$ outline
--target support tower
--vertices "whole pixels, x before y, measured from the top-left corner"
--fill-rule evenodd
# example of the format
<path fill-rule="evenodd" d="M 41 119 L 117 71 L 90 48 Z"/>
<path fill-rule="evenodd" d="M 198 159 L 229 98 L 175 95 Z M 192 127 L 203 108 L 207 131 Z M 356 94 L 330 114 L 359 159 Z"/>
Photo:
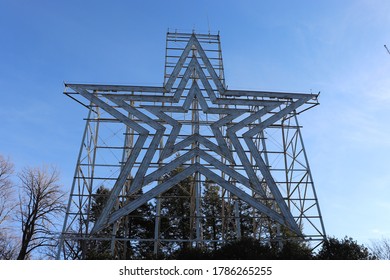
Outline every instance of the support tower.
<path fill-rule="evenodd" d="M 150 86 L 79 84 L 66 84 L 66 94 L 89 109 L 60 242 L 58 258 L 66 259 L 113 257 L 118 259 L 147 258 L 157 254 L 171 254 L 179 248 L 199 247 L 214 250 L 229 240 L 252 236 L 261 242 L 282 243 L 289 240 L 308 243 L 313 249 L 325 239 L 325 231 L 297 117 L 299 113 L 318 105 L 316 94 L 239 90 L 226 89 L 219 34 L 204 34 L 167 32 L 164 82 L 161 87 Z"/>

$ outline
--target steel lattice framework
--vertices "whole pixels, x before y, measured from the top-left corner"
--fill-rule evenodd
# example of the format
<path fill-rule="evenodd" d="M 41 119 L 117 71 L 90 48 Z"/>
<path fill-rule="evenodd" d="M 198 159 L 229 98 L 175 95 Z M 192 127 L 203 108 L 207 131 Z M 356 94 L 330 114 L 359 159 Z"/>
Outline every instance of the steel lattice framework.
<path fill-rule="evenodd" d="M 111 253 L 118 258 L 124 258 L 125 254 L 120 253 L 135 244 L 147 243 L 153 252 L 157 253 L 168 245 L 172 247 L 185 243 L 194 246 L 205 246 L 212 243 L 222 243 L 229 238 L 240 238 L 244 234 L 266 241 L 281 241 L 289 239 L 307 241 L 315 248 L 325 239 L 325 231 L 297 117 L 298 114 L 317 105 L 317 94 L 292 93 L 238 90 L 226 89 L 219 34 L 172 33 L 167 32 L 164 82 L 163 87 L 83 84 L 66 84 L 66 94 L 87 107 L 89 111 L 60 242 L 59 258 L 83 258 L 82 243 L 93 241 L 111 243 Z M 161 224 L 164 218 L 174 224 L 177 218 L 161 210 L 167 192 L 190 178 L 191 184 L 185 186 L 189 205 L 188 219 L 178 221 L 188 223 L 190 234 L 186 237 L 171 239 L 168 233 L 162 231 Z M 119 230 L 127 227 L 129 217 L 146 203 L 154 209 L 147 216 L 155 224 L 149 238 L 132 236 L 129 230 Z M 220 206 L 214 217 L 207 217 L 203 210 L 206 181 L 217 186 Z M 98 195 L 96 191 L 101 185 L 111 190 L 106 196 L 98 217 L 91 218 Z M 207 219 L 218 219 L 222 225 L 221 234 L 212 238 L 205 235 Z M 241 228 L 244 218 L 251 224 L 250 230 L 245 231 Z"/>

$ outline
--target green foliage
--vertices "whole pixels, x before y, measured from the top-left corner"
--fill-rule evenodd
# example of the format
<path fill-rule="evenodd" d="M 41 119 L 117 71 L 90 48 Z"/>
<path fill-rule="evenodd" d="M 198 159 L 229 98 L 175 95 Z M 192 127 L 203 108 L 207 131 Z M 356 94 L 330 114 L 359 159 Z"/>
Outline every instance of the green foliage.
<path fill-rule="evenodd" d="M 85 242 L 81 244 L 85 259 L 132 259 L 141 259 L 150 258 L 150 252 L 153 250 L 151 242 L 150 244 L 134 241 L 130 242 L 131 241 L 116 242 L 115 247 L 115 255 L 113 256 L 111 252 L 111 244 L 110 237 L 113 231 L 112 227 L 103 228 L 99 233 L 100 235 L 107 238 L 106 240 L 93 240 Z M 151 206 L 148 204 L 144 204 L 122 219 L 122 221 L 118 226 L 116 233 L 116 237 L 130 237 L 133 239 L 143 239 L 152 238 L 154 225 L 150 218 L 152 214 Z M 105 206 L 110 194 L 110 190 L 101 185 L 97 190 L 92 200 L 90 214 L 90 222 L 96 222 Z M 127 198 L 126 204 L 143 193 L 139 190 L 138 192 Z"/>
<path fill-rule="evenodd" d="M 308 246 L 303 243 L 296 241 L 294 242 L 290 241 L 285 243 L 279 248 L 262 243 L 255 239 L 249 238 L 243 238 L 239 240 L 231 241 L 214 251 L 208 249 L 192 248 L 187 248 L 177 251 L 168 258 L 172 259 L 181 259 L 185 260 L 208 259 L 235 260 L 309 260 L 313 259 L 322 260 L 366 260 L 375 259 L 375 257 L 369 253 L 367 248 L 362 245 L 358 245 L 352 238 L 345 237 L 342 241 L 335 238 L 328 238 L 316 256 Z"/>
<path fill-rule="evenodd" d="M 90 213 L 90 221 L 92 222 L 96 222 L 102 211 L 104 207 L 104 206 L 108 199 L 111 191 L 103 186 L 101 186 L 95 191 L 97 192 L 93 195 Z"/>
<path fill-rule="evenodd" d="M 204 240 L 220 240 L 222 236 L 222 201 L 220 193 L 220 187 L 212 182 L 207 180 L 204 185 L 203 197 L 202 204 L 202 209 L 203 219 L 202 224 L 204 231 Z M 206 246 L 210 249 L 216 250 L 218 247 L 218 242 L 212 242 Z"/>
<path fill-rule="evenodd" d="M 83 258 L 89 260 L 97 260 L 112 259 L 110 248 L 110 240 L 90 240 L 88 241 L 81 241 L 80 247 L 81 247 Z M 96 222 L 102 211 L 104 206 L 108 199 L 111 191 L 103 186 L 100 186 L 96 191 L 92 199 L 90 214 L 89 218 L 91 222 Z M 108 228 L 104 228 L 100 234 L 109 236 L 111 230 Z"/>
<path fill-rule="evenodd" d="M 125 217 L 123 223 L 121 223 L 117 233 L 117 237 L 129 237 L 133 239 L 153 239 L 154 235 L 154 223 L 152 220 L 152 207 L 149 203 L 145 203 L 147 204 L 142 205 Z M 153 251 L 153 243 L 149 242 L 141 242 L 133 241 L 131 242 L 127 241 L 122 247 L 122 259 L 142 259 L 149 258 Z M 141 190 L 140 190 L 128 199 L 127 203 L 143 194 Z"/>
<path fill-rule="evenodd" d="M 268 244 L 264 244 L 255 239 L 251 238 L 245 238 L 230 242 L 214 253 L 213 258 L 216 259 L 236 259 L 247 260 L 252 259 L 261 260 L 270 259 L 279 260 L 305 260 L 312 259 L 312 253 L 311 249 L 306 246 L 302 243 L 298 242 L 288 242 L 283 244 L 282 248 L 272 247 Z"/>
<path fill-rule="evenodd" d="M 161 195 L 161 209 L 160 232 L 160 237 L 163 239 L 169 239 L 173 240 L 177 239 L 184 240 L 188 240 L 194 238 L 195 232 L 193 228 L 194 210 L 194 202 L 192 201 L 194 188 L 194 178 L 190 176 L 172 187 L 167 191 Z M 170 247 L 166 246 L 161 248 L 166 254 L 170 254 L 174 252 L 177 247 L 181 249 L 189 248 L 189 242 L 180 242 Z M 182 168 L 178 168 L 165 176 L 162 181 L 165 181 L 173 177 L 182 171 Z"/>
<path fill-rule="evenodd" d="M 229 260 L 246 260 L 255 259 L 262 260 L 271 259 L 275 259 L 276 254 L 270 246 L 262 244 L 258 241 L 254 239 L 248 238 L 244 238 L 239 240 L 238 240 L 227 243 L 218 250 L 214 252 L 213 257 L 214 259 Z"/>
<path fill-rule="evenodd" d="M 311 248 L 308 247 L 305 243 L 301 242 L 297 242 L 289 241 L 284 244 L 280 250 L 278 250 L 276 258 L 282 260 L 308 260 L 313 259 L 313 254 Z"/>
<path fill-rule="evenodd" d="M 368 250 L 365 246 L 359 244 L 351 238 L 346 236 L 343 240 L 339 240 L 333 237 L 326 240 L 315 258 L 322 260 L 366 260 L 375 259 L 375 257 L 370 254 Z"/>
<path fill-rule="evenodd" d="M 231 241 L 214 251 L 209 249 L 201 248 L 188 248 L 176 251 L 176 252 L 168 258 L 173 259 L 191 260 L 202 259 L 236 260 L 308 260 L 313 258 L 312 252 L 309 248 L 302 244 L 297 242 L 287 242 L 282 249 L 278 249 L 267 244 L 264 244 L 253 238 L 241 238 L 243 239 Z"/>
<path fill-rule="evenodd" d="M 110 249 L 104 250 L 102 252 L 101 248 L 93 248 L 91 245 L 90 247 L 86 253 L 85 258 L 87 260 L 110 260 L 115 259 L 111 254 L 109 250 Z"/>
<path fill-rule="evenodd" d="M 212 259 L 212 253 L 208 250 L 197 248 L 183 248 L 185 249 L 178 250 L 175 252 L 170 256 L 168 256 L 168 259 L 181 260 L 203 260 Z"/>

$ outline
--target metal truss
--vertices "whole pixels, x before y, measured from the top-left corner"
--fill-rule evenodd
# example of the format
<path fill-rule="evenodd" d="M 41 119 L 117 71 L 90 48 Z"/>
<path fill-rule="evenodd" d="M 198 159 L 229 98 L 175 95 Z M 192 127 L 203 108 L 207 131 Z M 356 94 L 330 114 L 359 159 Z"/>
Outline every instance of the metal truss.
<path fill-rule="evenodd" d="M 111 242 L 112 253 L 118 258 L 125 258 L 117 252 L 130 244 L 144 242 L 150 244 L 156 254 L 167 244 L 189 243 L 193 246 L 224 242 L 229 238 L 241 238 L 243 233 L 265 241 L 284 241 L 291 239 L 309 242 L 313 249 L 324 240 L 325 231 L 297 117 L 298 114 L 317 105 L 317 94 L 239 90 L 226 89 L 219 34 L 167 33 L 164 82 L 162 87 L 144 86 L 82 84 L 66 84 L 66 94 L 89 109 L 60 243 L 59 258 L 84 258 L 83 253 L 73 249 L 87 240 L 103 240 Z M 178 186 L 189 177 L 193 180 L 187 195 L 191 205 L 188 215 L 191 232 L 187 237 L 172 240 L 160 230 L 162 219 L 175 220 L 160 211 L 166 192 Z M 218 186 L 222 211 L 216 215 L 222 220 L 222 235 L 215 239 L 205 238 L 205 216 L 202 211 L 204 196 L 205 182 L 211 182 Z M 118 227 L 139 208 L 148 203 L 154 208 L 150 217 L 154 222 L 154 231 L 149 238 L 134 237 L 129 234 L 118 234 Z M 98 195 L 95 191 L 102 186 L 111 189 L 98 218 L 92 219 L 93 202 Z M 249 233 L 241 230 L 242 219 L 249 219 L 252 227 Z M 247 205 L 245 214 L 238 208 Z"/>

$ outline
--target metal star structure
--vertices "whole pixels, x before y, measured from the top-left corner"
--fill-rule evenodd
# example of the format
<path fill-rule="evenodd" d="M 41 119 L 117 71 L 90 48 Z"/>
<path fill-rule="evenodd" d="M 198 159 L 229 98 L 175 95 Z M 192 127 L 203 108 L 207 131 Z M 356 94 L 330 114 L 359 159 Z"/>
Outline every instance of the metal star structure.
<path fill-rule="evenodd" d="M 317 105 L 318 94 L 291 93 L 238 90 L 228 90 L 224 84 L 223 69 L 216 69 L 216 65 L 209 56 L 208 41 L 217 40 L 206 35 L 176 33 L 168 38 L 174 43 L 180 46 L 170 48 L 182 52 L 167 58 L 164 87 L 108 85 L 65 84 L 72 92 L 67 94 L 92 110 L 98 110 L 108 116 L 107 120 L 124 125 L 128 135 L 132 135 L 131 145 L 124 145 L 125 155 L 119 165 L 117 176 L 111 178 L 114 182 L 108 199 L 100 215 L 91 228 L 83 230 L 85 235 L 92 237 L 151 200 L 157 199 L 165 192 L 187 178 L 196 174 L 214 182 L 226 191 L 300 237 L 304 238 L 302 219 L 306 218 L 318 232 L 319 237 L 325 234 L 320 213 L 316 214 L 320 220 L 320 226 L 311 222 L 308 208 L 319 207 L 315 202 L 312 206 L 302 203 L 302 197 L 292 199 L 294 192 L 302 192 L 300 183 L 293 185 L 292 180 L 281 183 L 277 174 L 278 169 L 273 169 L 269 160 L 272 155 L 265 144 L 267 131 L 279 127 L 300 112 Z M 88 207 L 88 202 L 73 188 L 63 232 L 65 237 L 71 223 L 71 201 L 76 197 L 81 196 L 77 211 L 82 212 L 81 206 Z M 286 176 L 290 176 L 299 156 L 292 156 L 291 164 L 287 156 L 289 147 L 287 144 L 281 154 L 285 156 Z M 95 171 L 89 170 L 91 182 L 87 180 L 83 170 L 84 180 L 82 184 L 88 185 L 86 197 L 91 196 L 94 188 L 92 181 Z M 118 203 L 120 196 L 132 196 L 141 190 L 142 194 L 132 200 Z M 160 179 L 171 173 L 183 166 L 178 173 L 165 180 Z M 201 237 L 199 225 L 197 231 L 197 242 Z M 293 210 L 294 206 L 301 211 L 297 216 Z M 309 172 L 301 176 L 308 181 Z M 79 163 L 79 175 L 84 168 Z M 198 207 L 195 216 L 200 217 Z M 263 203 L 272 200 L 272 204 Z"/>

